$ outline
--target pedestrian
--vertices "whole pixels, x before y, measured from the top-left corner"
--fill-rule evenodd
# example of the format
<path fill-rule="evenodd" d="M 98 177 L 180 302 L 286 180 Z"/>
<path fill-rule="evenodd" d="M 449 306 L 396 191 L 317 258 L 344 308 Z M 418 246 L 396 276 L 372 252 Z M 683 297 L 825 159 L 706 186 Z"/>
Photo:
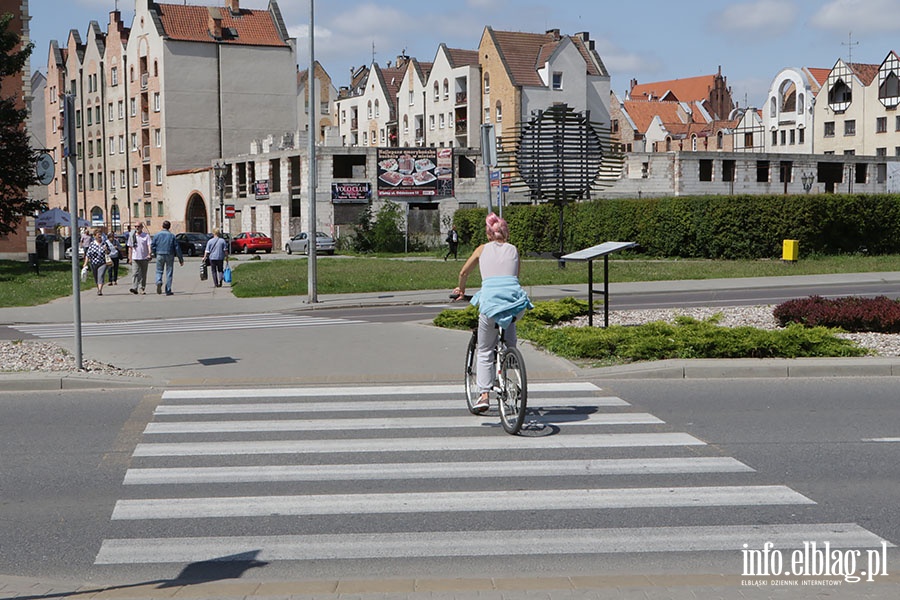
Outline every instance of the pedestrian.
<path fill-rule="evenodd" d="M 171 223 L 166 219 L 162 224 L 163 230 L 154 235 L 151 244 L 151 254 L 156 257 L 156 292 L 161 295 L 163 287 L 163 277 L 164 271 L 166 276 L 165 283 L 165 291 L 167 296 L 173 295 L 172 287 L 174 263 L 176 255 L 180 266 L 184 265 L 182 251 L 174 236 L 170 231 Z"/>
<path fill-rule="evenodd" d="M 133 232 L 131 226 L 127 224 L 125 234 L 126 246 L 125 255 L 120 258 L 124 259 L 126 264 L 130 264 L 132 259 L 130 255 L 130 249 L 133 247 L 132 242 Z"/>
<path fill-rule="evenodd" d="M 93 241 L 94 237 L 89 231 L 87 227 L 83 227 L 82 230 L 79 244 L 81 249 L 85 252 L 90 245 Z"/>
<path fill-rule="evenodd" d="M 107 237 L 105 242 L 108 248 L 108 255 L 112 261 L 112 265 L 108 265 L 107 272 L 109 281 L 109 285 L 117 285 L 118 273 L 120 258 L 120 253 L 117 239 L 114 233 Z"/>
<path fill-rule="evenodd" d="M 205 250 L 203 260 L 208 262 L 212 270 L 212 275 L 214 287 L 222 287 L 224 270 L 224 264 L 228 256 L 228 245 L 222 237 L 219 229 L 214 229 L 214 236 L 208 240 Z"/>
<path fill-rule="evenodd" d="M 447 253 L 444 258 L 445 262 L 451 254 L 454 256 L 454 260 L 457 260 L 458 247 L 459 239 L 455 224 L 448 233 L 446 240 L 448 242 L 449 248 Z"/>
<path fill-rule="evenodd" d="M 90 268 L 97 286 L 97 294 L 101 296 L 104 283 L 105 274 L 107 269 L 108 251 L 108 247 L 103 238 L 103 234 L 98 228 L 94 234 L 93 240 L 88 246 L 85 252 L 84 266 Z"/>
<path fill-rule="evenodd" d="M 144 231 L 144 227 L 142 223 L 137 223 L 128 243 L 133 267 L 133 284 L 129 291 L 133 294 L 138 294 L 139 287 L 141 294 L 145 294 L 145 290 L 149 263 L 151 254 L 151 239 L 149 234 Z"/>

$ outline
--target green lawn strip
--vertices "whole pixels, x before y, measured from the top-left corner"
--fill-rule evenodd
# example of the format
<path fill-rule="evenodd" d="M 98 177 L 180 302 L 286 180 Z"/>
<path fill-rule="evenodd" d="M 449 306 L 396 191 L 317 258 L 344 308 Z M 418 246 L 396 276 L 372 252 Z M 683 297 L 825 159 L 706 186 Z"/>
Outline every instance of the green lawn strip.
<path fill-rule="evenodd" d="M 35 273 L 32 267 L 26 262 L 20 261 L 0 260 L 0 307 L 34 306 L 46 303 L 61 297 L 72 296 L 72 278 L 71 263 L 67 261 L 41 261 L 39 265 L 39 274 Z M 120 263 L 119 270 L 119 281 L 128 275 L 128 267 Z M 93 287 L 92 279 L 88 282 L 82 283 L 82 287 Z"/>

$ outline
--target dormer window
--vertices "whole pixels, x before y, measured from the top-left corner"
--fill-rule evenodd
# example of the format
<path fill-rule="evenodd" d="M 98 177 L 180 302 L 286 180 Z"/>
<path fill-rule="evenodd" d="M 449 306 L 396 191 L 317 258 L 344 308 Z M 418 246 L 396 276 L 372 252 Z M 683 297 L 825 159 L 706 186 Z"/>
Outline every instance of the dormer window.
<path fill-rule="evenodd" d="M 551 86 L 554 91 L 561 91 L 563 88 L 563 72 L 554 72 L 552 75 L 552 79 Z"/>

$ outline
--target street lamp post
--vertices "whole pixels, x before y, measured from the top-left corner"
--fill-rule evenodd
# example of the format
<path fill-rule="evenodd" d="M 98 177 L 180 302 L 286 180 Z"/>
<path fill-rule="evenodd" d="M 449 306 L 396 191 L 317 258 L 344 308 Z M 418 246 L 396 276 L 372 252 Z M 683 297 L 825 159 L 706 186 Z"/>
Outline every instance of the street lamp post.
<path fill-rule="evenodd" d="M 218 192 L 220 208 L 219 213 L 219 229 L 220 233 L 224 233 L 224 192 L 225 182 L 224 180 L 227 169 L 226 165 L 222 164 L 217 161 L 213 167 L 217 192 Z"/>
<path fill-rule="evenodd" d="M 809 193 L 816 177 L 812 173 L 804 172 L 802 176 L 801 175 L 801 180 L 803 188 L 807 194 Z"/>

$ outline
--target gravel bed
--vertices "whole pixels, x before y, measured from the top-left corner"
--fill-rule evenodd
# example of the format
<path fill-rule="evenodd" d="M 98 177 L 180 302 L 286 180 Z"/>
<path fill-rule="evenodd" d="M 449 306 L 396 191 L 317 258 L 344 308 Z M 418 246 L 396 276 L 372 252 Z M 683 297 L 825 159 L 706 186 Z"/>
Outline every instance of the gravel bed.
<path fill-rule="evenodd" d="M 700 320 L 707 319 L 716 315 L 720 317 L 718 324 L 727 327 L 750 326 L 762 329 L 774 330 L 781 328 L 773 315 L 774 305 L 715 307 L 701 307 L 670 309 L 654 309 L 611 311 L 609 317 L 610 325 L 635 325 L 655 321 L 673 322 L 677 316 L 689 316 Z M 877 356 L 890 357 L 900 356 L 900 334 L 866 333 L 842 333 L 837 336 L 855 341 L 860 346 L 874 351 Z M 587 326 L 587 316 L 578 318 L 569 324 L 579 326 Z M 598 315 L 594 314 L 594 322 L 597 323 Z"/>
<path fill-rule="evenodd" d="M 0 341 L 0 372 L 49 372 L 88 373 L 97 375 L 116 376 L 143 377 L 141 373 L 116 367 L 83 357 L 82 364 L 84 368 L 79 371 L 76 367 L 74 355 L 56 344 L 50 342 L 34 341 Z"/>

